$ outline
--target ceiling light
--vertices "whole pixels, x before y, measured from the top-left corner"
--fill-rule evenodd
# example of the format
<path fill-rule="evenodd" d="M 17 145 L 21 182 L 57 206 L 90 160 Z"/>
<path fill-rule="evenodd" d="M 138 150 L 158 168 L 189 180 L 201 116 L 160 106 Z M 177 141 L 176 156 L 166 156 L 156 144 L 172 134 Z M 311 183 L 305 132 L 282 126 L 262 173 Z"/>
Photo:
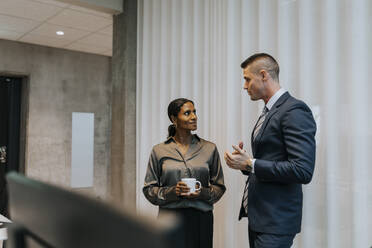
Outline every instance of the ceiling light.
<path fill-rule="evenodd" d="M 60 36 L 64 35 L 64 32 L 62 31 L 57 31 L 56 34 Z"/>

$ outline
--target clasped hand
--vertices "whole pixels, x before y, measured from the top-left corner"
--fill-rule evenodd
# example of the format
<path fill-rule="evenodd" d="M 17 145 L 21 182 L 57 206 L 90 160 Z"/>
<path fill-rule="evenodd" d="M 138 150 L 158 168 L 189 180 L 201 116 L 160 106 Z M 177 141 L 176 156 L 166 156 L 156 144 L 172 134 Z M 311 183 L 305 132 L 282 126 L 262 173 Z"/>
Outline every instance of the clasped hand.
<path fill-rule="evenodd" d="M 194 192 L 190 193 L 190 189 L 185 182 L 179 181 L 176 186 L 175 189 L 176 195 L 182 197 L 190 199 L 198 198 L 201 192 L 200 188 L 199 190 L 199 185 L 197 185 L 195 186 L 197 190 Z"/>
<path fill-rule="evenodd" d="M 252 165 L 249 161 L 251 160 L 251 156 L 243 149 L 243 142 L 240 142 L 239 145 L 235 145 L 231 146 L 233 147 L 234 151 L 231 153 L 227 151 L 224 154 L 224 158 L 226 163 L 230 168 L 238 170 L 246 170 L 251 171 L 252 169 Z"/>

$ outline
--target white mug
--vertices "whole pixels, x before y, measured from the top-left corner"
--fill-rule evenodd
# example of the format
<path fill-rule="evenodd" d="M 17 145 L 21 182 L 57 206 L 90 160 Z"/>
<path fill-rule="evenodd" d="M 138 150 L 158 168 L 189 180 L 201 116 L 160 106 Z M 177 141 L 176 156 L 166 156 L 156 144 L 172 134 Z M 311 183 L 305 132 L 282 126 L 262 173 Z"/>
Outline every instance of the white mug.
<path fill-rule="evenodd" d="M 198 181 L 194 178 L 182 178 L 181 181 L 187 184 L 187 185 L 190 189 L 189 193 L 194 193 L 201 190 L 201 185 L 200 181 Z M 196 188 L 197 183 L 199 186 L 199 188 Z"/>

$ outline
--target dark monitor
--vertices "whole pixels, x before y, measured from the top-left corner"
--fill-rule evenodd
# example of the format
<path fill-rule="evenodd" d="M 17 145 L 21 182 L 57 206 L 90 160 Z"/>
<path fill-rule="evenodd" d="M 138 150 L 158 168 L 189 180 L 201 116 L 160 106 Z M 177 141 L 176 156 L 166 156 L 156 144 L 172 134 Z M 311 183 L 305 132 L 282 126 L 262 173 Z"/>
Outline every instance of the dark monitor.
<path fill-rule="evenodd" d="M 118 247 L 143 248 L 164 248 L 183 247 L 183 238 L 179 229 L 180 225 L 179 219 L 174 216 L 167 216 L 162 219 L 154 220 L 139 216 L 134 213 L 120 211 L 98 201 L 51 185 L 27 178 L 14 172 L 7 175 L 7 179 L 9 187 L 9 203 L 11 219 L 14 223 L 9 228 L 7 247 L 20 248 L 25 247 L 25 238 L 31 238 L 43 247 L 70 248 L 114 248 Z"/>

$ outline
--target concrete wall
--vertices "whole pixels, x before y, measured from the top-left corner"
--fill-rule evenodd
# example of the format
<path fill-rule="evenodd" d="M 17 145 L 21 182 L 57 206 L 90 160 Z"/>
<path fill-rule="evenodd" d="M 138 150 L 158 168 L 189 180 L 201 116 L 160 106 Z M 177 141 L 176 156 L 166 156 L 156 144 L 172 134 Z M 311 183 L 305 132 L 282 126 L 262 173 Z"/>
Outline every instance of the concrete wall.
<path fill-rule="evenodd" d="M 71 130 L 72 112 L 91 112 L 95 113 L 94 152 L 94 187 L 80 190 L 101 198 L 106 198 L 109 190 L 109 181 L 108 172 L 110 161 L 111 98 L 111 58 L 102 56 L 15 42 L 0 40 L 0 74 L 15 74 L 28 76 L 28 104 L 26 134 L 25 172 L 28 176 L 69 188 L 70 182 L 71 156 Z"/>

